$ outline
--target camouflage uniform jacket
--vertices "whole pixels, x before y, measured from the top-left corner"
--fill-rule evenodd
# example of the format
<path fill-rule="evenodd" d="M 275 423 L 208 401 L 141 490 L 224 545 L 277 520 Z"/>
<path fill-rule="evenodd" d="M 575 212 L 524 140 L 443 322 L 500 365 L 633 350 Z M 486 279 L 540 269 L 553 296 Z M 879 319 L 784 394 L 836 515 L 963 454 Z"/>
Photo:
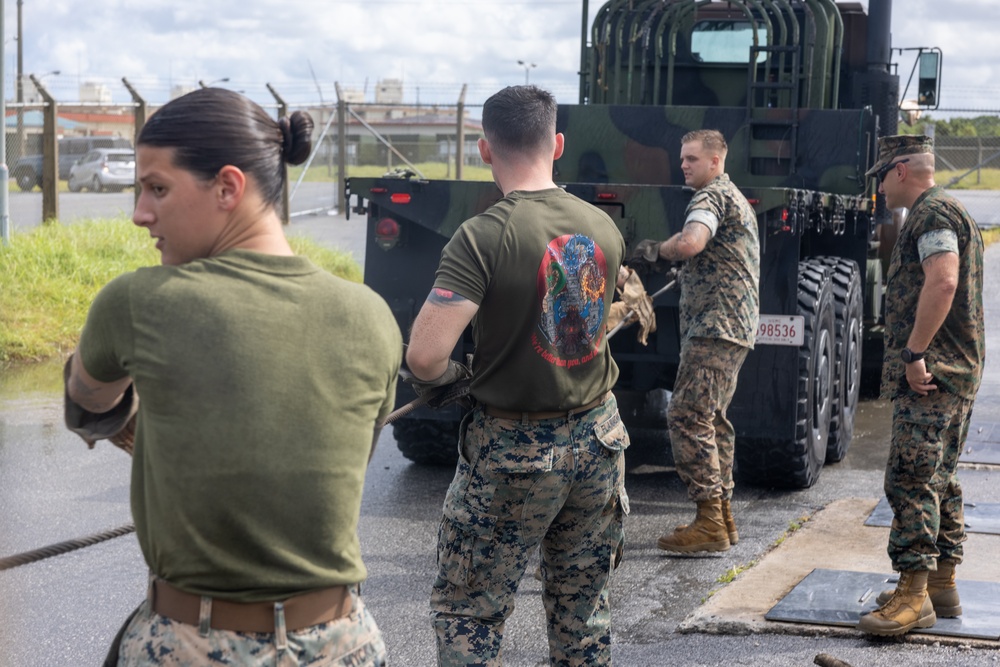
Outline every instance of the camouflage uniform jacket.
<path fill-rule="evenodd" d="M 957 236 L 960 262 L 958 283 L 951 308 L 944 322 L 933 338 L 926 352 L 925 363 L 941 389 L 970 400 L 974 399 L 980 383 L 985 355 L 985 334 L 982 296 L 983 274 L 983 240 L 978 227 L 963 205 L 937 185 L 919 196 L 906 219 L 892 253 L 886 288 L 885 351 L 881 389 L 883 398 L 893 398 L 906 394 L 905 365 L 900 356 L 901 350 L 906 346 L 913 328 L 918 299 L 924 282 L 924 274 L 917 242 L 924 233 L 941 230 L 952 230 Z"/>
<path fill-rule="evenodd" d="M 759 317 L 759 296 L 760 254 L 756 214 L 750 204 L 726 174 L 721 174 L 695 193 L 685 212 L 685 220 L 695 210 L 703 209 L 712 212 L 719 221 L 717 231 L 702 252 L 687 261 L 680 274 L 680 328 L 682 339 L 698 337 L 722 339 L 753 349 Z"/>

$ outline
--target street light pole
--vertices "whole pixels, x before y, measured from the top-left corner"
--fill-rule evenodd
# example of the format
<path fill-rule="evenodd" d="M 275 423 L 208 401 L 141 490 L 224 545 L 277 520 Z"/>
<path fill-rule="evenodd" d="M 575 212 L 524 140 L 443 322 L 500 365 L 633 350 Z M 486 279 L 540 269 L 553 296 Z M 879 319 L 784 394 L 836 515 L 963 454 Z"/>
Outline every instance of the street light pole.
<path fill-rule="evenodd" d="M 201 88 L 208 88 L 218 83 L 222 83 L 229 82 L 229 77 L 225 77 L 220 79 L 214 80 L 206 84 L 203 79 L 198 81 Z"/>
<path fill-rule="evenodd" d="M 529 81 L 529 73 L 531 68 L 535 68 L 537 65 L 534 63 L 530 63 L 526 61 L 522 60 L 518 60 L 517 63 L 522 66 L 525 70 L 525 85 L 528 85 Z"/>

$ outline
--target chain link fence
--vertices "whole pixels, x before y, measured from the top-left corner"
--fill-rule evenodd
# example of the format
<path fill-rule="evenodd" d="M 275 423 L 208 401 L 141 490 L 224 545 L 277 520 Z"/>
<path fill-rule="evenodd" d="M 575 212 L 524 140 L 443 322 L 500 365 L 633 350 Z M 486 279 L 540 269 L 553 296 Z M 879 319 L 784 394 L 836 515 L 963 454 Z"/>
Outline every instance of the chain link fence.
<path fill-rule="evenodd" d="M 936 181 L 950 191 L 964 203 L 981 227 L 990 227 L 1000 225 L 1000 137 L 935 137 Z"/>
<path fill-rule="evenodd" d="M 342 211 L 342 176 L 376 176 L 396 170 L 407 170 L 422 178 L 437 179 L 491 180 L 491 172 L 478 156 L 477 141 L 482 136 L 481 107 L 460 105 L 419 105 L 349 102 L 339 104 L 306 104 L 284 109 L 287 114 L 297 110 L 309 111 L 315 122 L 313 154 L 305 165 L 290 168 L 290 217 L 319 215 Z M 11 104 L 7 107 L 6 144 L 12 228 L 31 227 L 50 216 L 65 220 L 130 216 L 134 202 L 134 189 L 111 185 L 105 187 L 91 176 L 84 180 L 69 178 L 76 164 L 98 149 L 133 147 L 138 123 L 156 111 L 156 105 L 76 103 L 59 103 L 54 111 L 48 104 Z M 985 227 L 1000 225 L 1000 137 L 938 137 L 935 142 L 937 181 L 963 201 L 979 224 Z M 52 173 L 49 155 L 54 144 L 58 144 L 58 177 L 53 191 L 44 193 L 47 173 Z M 277 103 L 262 106 L 276 118 L 283 110 Z"/>
<path fill-rule="evenodd" d="M 478 108 L 461 105 L 421 105 L 346 103 L 301 105 L 285 108 L 278 104 L 262 105 L 273 117 L 300 110 L 309 112 L 315 122 L 313 153 L 305 165 L 289 168 L 290 216 L 326 214 L 342 210 L 342 177 L 379 175 L 402 168 L 422 178 L 489 180 L 492 174 L 480 159 L 476 143 L 482 134 Z M 134 198 L 133 189 L 115 184 L 104 187 L 90 177 L 85 181 L 70 177 L 75 165 L 99 148 L 133 148 L 138 126 L 158 109 L 158 105 L 58 103 L 54 113 L 48 104 L 7 104 L 6 157 L 10 179 L 8 186 L 12 228 L 31 227 L 52 216 L 66 221 L 99 217 L 130 216 Z M 47 188 L 47 174 L 52 173 L 52 145 L 58 145 L 58 175 L 50 192 Z"/>

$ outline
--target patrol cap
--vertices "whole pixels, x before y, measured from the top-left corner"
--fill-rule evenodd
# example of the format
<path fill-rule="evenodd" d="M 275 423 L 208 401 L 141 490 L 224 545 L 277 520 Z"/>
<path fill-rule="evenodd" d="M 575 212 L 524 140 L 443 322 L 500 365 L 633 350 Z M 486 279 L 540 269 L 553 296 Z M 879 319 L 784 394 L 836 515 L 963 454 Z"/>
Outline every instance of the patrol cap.
<path fill-rule="evenodd" d="M 933 140 L 925 135 L 895 135 L 878 138 L 878 160 L 865 174 L 866 178 L 875 176 L 880 169 L 888 165 L 897 158 L 902 156 L 916 154 L 933 153 Z"/>

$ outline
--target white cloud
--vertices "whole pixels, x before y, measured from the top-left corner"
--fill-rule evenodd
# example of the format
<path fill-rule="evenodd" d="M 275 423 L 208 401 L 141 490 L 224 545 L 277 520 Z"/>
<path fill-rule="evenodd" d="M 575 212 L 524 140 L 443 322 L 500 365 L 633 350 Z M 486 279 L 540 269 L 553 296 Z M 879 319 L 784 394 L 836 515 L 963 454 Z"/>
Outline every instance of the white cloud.
<path fill-rule="evenodd" d="M 464 82 L 469 85 L 468 103 L 477 104 L 500 86 L 524 82 L 525 71 L 518 59 L 537 64 L 528 73 L 532 82 L 553 90 L 562 101 L 576 99 L 582 2 L 567 0 L 329 0 L 325 1 L 249 0 L 105 0 L 88 4 L 84 12 L 79 2 L 67 0 L 24 0 L 25 72 L 43 73 L 59 69 L 63 74 L 45 80 L 58 99 L 75 100 L 80 81 L 101 81 L 111 88 L 116 99 L 128 99 L 120 81 L 124 75 L 153 101 L 166 100 L 171 84 L 195 85 L 199 79 L 211 81 L 229 77 L 227 85 L 262 101 L 271 101 L 263 84 L 271 83 L 292 103 L 314 102 L 318 96 L 310 65 L 328 101 L 334 98 L 334 81 L 346 87 L 373 90 L 378 79 L 403 78 L 407 97 L 412 99 L 419 87 L 422 101 L 454 102 Z M 939 0 L 896 0 L 893 9 L 893 46 L 939 46 L 944 50 L 943 104 L 1000 108 L 1000 92 L 995 85 L 1000 59 L 991 26 L 1000 24 L 1000 4 L 990 0 L 951 0 L 945 12 Z M 7 95 L 12 96 L 16 42 L 6 43 Z M 5 29 L 9 40 L 16 29 L 16 2 L 6 1 Z M 912 53 L 895 54 L 903 86 L 908 78 Z M 596 14 L 603 2 L 589 0 L 590 15 Z"/>

